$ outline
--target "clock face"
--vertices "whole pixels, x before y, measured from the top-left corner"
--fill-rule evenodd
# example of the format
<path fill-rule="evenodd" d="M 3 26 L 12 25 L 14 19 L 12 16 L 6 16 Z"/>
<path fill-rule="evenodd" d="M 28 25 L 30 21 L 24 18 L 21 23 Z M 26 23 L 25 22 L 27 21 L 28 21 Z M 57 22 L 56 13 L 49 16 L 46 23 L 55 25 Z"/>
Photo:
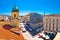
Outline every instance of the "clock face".
<path fill-rule="evenodd" d="M 14 24 L 15 23 L 18 21 L 14 20 Z"/>

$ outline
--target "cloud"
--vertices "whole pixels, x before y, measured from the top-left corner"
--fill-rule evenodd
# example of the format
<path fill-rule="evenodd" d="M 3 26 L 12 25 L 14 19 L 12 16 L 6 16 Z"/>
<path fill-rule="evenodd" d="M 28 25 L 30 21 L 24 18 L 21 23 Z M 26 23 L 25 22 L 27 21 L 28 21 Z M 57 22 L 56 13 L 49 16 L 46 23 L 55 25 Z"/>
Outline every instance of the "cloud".
<path fill-rule="evenodd" d="M 44 15 L 44 12 L 34 11 L 21 11 L 20 10 L 19 15 L 25 15 L 29 13 L 36 12 L 36 13 Z M 7 12 L 5 13 L 0 13 L 0 15 L 11 15 L 11 12 Z M 45 13 L 45 15 L 48 15 L 52 13 L 50 13 Z"/>
<path fill-rule="evenodd" d="M 27 11 L 22 11 L 18 13 L 20 14 L 18 15 L 25 15 L 31 12 Z"/>
<path fill-rule="evenodd" d="M 36 12 L 36 13 L 41 14 L 43 15 L 44 13 L 43 12 L 33 11 L 23 11 L 19 12 L 19 15 L 27 15 L 25 14 Z"/>

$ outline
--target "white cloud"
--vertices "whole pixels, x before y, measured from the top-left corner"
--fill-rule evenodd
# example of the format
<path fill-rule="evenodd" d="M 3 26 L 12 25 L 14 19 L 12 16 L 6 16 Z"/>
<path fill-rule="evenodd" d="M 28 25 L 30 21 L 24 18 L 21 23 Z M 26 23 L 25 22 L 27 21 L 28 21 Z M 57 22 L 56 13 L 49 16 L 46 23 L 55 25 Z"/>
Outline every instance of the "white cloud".
<path fill-rule="evenodd" d="M 18 13 L 20 14 L 18 15 L 25 15 L 29 13 L 28 11 L 23 11 Z"/>
<path fill-rule="evenodd" d="M 19 15 L 25 15 L 32 12 L 36 12 L 36 13 L 44 15 L 44 12 L 32 11 L 21 11 L 20 10 Z M 6 12 L 8 13 L 0 13 L 0 14 L 5 15 L 11 15 L 11 12 Z M 45 15 L 48 15 L 52 13 L 50 13 L 45 13 Z"/>
<path fill-rule="evenodd" d="M 43 16 L 44 13 L 43 12 L 31 11 L 22 11 L 18 14 L 21 15 L 25 15 L 32 12 L 37 12 L 35 13 L 42 14 Z"/>

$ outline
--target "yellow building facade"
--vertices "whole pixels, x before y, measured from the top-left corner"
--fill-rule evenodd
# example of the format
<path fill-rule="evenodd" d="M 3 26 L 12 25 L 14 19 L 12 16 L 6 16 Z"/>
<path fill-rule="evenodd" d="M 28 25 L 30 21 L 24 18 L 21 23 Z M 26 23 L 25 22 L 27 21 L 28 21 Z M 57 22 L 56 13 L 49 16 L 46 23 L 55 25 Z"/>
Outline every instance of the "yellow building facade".
<path fill-rule="evenodd" d="M 15 6 L 14 5 L 11 15 L 11 25 L 18 27 L 19 27 L 19 11 L 17 7 Z"/>

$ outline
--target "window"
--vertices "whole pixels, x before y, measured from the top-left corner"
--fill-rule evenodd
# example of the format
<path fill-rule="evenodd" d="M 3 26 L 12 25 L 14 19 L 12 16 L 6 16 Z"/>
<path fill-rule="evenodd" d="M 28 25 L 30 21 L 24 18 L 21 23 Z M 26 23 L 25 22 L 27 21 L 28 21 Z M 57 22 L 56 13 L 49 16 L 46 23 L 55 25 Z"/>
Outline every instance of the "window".
<path fill-rule="evenodd" d="M 14 14 L 14 17 L 16 17 L 16 14 Z"/>
<path fill-rule="evenodd" d="M 47 22 L 46 24 L 46 30 L 47 28 Z"/>
<path fill-rule="evenodd" d="M 51 23 L 49 23 L 49 31 L 51 28 Z"/>
<path fill-rule="evenodd" d="M 54 22 L 53 24 L 53 31 L 54 29 Z"/>
<path fill-rule="evenodd" d="M 53 23 L 55 21 L 53 18 Z"/>
<path fill-rule="evenodd" d="M 58 31 L 58 22 L 56 25 L 56 31 Z"/>
<path fill-rule="evenodd" d="M 50 21 L 51 23 L 51 18 Z"/>
<path fill-rule="evenodd" d="M 57 18 L 57 22 L 58 24 L 58 20 Z"/>
<path fill-rule="evenodd" d="M 58 20 L 57 18 L 56 29 L 57 31 L 58 29 Z"/>

